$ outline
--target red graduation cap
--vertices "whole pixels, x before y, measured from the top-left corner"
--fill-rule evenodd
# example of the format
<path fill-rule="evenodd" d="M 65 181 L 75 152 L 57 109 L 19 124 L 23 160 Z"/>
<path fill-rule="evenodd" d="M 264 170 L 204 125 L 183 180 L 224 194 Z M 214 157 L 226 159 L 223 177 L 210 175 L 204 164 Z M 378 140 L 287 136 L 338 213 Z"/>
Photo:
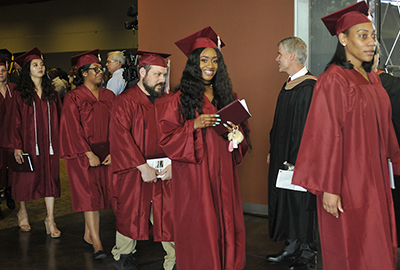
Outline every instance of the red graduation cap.
<path fill-rule="evenodd" d="M 45 58 L 45 57 L 40 50 L 36 47 L 24 53 L 16 58 L 15 61 L 16 62 L 22 67 L 26 65 L 29 62 L 34 59 L 40 59 L 44 60 Z"/>
<path fill-rule="evenodd" d="M 327 28 L 332 35 L 338 35 L 353 26 L 361 23 L 372 22 L 368 17 L 369 8 L 365 1 L 361 1 L 328 15 L 321 18 Z"/>
<path fill-rule="evenodd" d="M 166 68 L 167 66 L 165 59 L 169 57 L 172 54 L 162 53 L 139 50 L 135 52 L 136 55 L 140 55 L 141 56 L 139 60 L 138 66 L 147 65 L 154 65 L 164 67 Z"/>
<path fill-rule="evenodd" d="M 99 59 L 98 57 L 99 49 L 93 49 L 95 50 L 88 51 L 71 57 L 71 64 L 72 66 L 76 65 L 78 69 L 83 66 L 87 64 L 97 63 L 101 61 Z"/>
<path fill-rule="evenodd" d="M 176 46 L 188 57 L 195 49 L 200 48 L 217 48 L 219 49 L 226 45 L 221 41 L 215 31 L 209 26 L 208 26 L 186 37 L 175 42 Z"/>

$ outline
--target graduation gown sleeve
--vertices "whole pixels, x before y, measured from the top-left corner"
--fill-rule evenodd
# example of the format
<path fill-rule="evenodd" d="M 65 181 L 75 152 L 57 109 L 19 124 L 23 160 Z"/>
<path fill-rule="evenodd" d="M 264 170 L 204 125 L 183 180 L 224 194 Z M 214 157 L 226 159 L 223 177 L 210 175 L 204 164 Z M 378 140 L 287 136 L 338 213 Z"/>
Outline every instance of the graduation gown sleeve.
<path fill-rule="evenodd" d="M 184 122 L 179 112 L 179 98 L 180 92 L 177 92 L 169 105 L 165 107 L 162 118 L 159 123 L 161 127 L 162 132 L 159 144 L 170 159 L 182 162 L 195 163 L 201 163 L 204 155 L 203 144 L 203 129 L 198 129 L 194 132 L 194 119 L 191 119 Z"/>
<path fill-rule="evenodd" d="M 309 179 L 304 179 L 301 181 L 310 181 L 307 185 L 307 189 L 314 193 L 323 191 L 335 194 L 340 194 L 341 188 L 341 169 L 343 160 L 340 158 L 343 154 L 342 124 L 344 116 L 344 112 L 348 109 L 346 106 L 349 102 L 344 94 L 342 89 L 346 89 L 346 81 L 338 79 L 335 75 L 331 75 L 321 82 L 316 83 L 318 84 L 313 96 L 318 95 L 318 102 L 314 102 L 314 108 L 313 113 L 326 116 L 331 121 L 327 122 L 325 117 L 315 117 L 313 114 L 308 116 L 314 121 L 308 121 L 308 125 L 303 136 L 302 144 L 306 145 L 311 143 L 319 148 L 318 154 L 311 151 L 306 151 L 302 153 L 307 155 L 307 157 L 301 157 L 309 159 L 309 162 L 315 166 L 320 174 Z M 331 89 L 337 89 L 337 91 L 319 91 L 325 87 L 331 87 Z M 327 181 L 316 181 L 315 177 L 319 179 L 324 179 Z M 325 158 L 321 163 L 321 157 Z M 317 127 L 324 127 L 322 129 Z"/>
<path fill-rule="evenodd" d="M 68 92 L 64 99 L 63 110 L 60 123 L 61 134 L 60 138 L 61 142 L 61 158 L 68 159 L 75 158 L 79 155 L 82 155 L 86 152 L 92 151 L 88 142 L 83 128 L 81 124 L 81 116 L 79 111 L 80 105 L 80 96 L 73 93 L 75 92 Z"/>
<path fill-rule="evenodd" d="M 132 129 L 135 127 L 131 124 L 135 122 L 135 110 L 140 110 L 141 107 L 137 106 L 132 107 L 132 103 L 129 95 L 123 95 L 124 98 L 117 97 L 113 109 L 111 125 L 111 151 L 116 153 L 113 157 L 113 169 L 114 173 L 120 173 L 129 170 L 134 169 L 138 166 L 146 163 L 146 159 L 139 148 L 132 134 Z M 145 134 L 143 126 L 139 126 L 141 130 L 134 130 L 135 134 Z"/>

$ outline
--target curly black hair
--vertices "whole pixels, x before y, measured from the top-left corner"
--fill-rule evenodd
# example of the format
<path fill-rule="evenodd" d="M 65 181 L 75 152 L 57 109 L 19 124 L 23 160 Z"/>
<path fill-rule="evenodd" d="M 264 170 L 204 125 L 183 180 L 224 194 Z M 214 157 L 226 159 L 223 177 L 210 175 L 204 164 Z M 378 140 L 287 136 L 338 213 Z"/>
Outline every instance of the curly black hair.
<path fill-rule="evenodd" d="M 343 68 L 348 69 L 353 69 L 353 64 L 352 64 L 347 60 L 345 50 L 343 45 L 338 41 L 336 50 L 332 58 L 328 64 L 327 65 L 325 69 L 326 70 L 333 64 L 335 64 Z M 363 69 L 367 72 L 371 72 L 374 60 L 374 57 L 371 61 L 367 62 L 363 62 L 362 65 Z M 348 29 L 343 32 L 343 33 L 347 35 L 349 34 L 349 29 Z"/>
<path fill-rule="evenodd" d="M 91 64 L 87 64 L 80 67 L 79 68 L 76 73 L 76 77 L 74 78 L 73 83 L 76 87 L 83 84 L 84 83 L 84 79 L 82 73 L 84 72 L 88 72 L 89 68 Z"/>
<path fill-rule="evenodd" d="M 180 84 L 174 90 L 181 90 L 180 101 L 180 112 L 182 115 L 184 121 L 196 118 L 196 112 L 203 114 L 202 107 L 203 95 L 205 91 L 204 81 L 202 77 L 202 72 L 200 68 L 200 54 L 206 48 L 196 48 L 189 56 L 183 72 Z M 235 97 L 233 92 L 232 85 L 222 54 L 218 49 L 215 49 L 218 59 L 218 68 L 216 73 L 211 82 L 212 84 L 214 98 L 213 103 L 217 108 L 219 110 L 235 100 Z M 249 135 L 249 130 L 243 122 L 240 126 L 243 128 L 248 145 L 251 147 Z"/>
<path fill-rule="evenodd" d="M 34 83 L 31 78 L 30 72 L 31 64 L 32 60 L 25 64 L 22 68 L 20 73 L 20 77 L 17 85 L 16 90 L 20 92 L 21 97 L 27 105 L 32 105 L 34 99 L 34 95 L 36 95 L 35 87 Z M 42 99 L 47 101 L 52 102 L 52 101 L 57 102 L 57 93 L 52 84 L 52 81 L 48 77 L 45 70 L 45 74 L 42 78 L 42 84 L 41 82 L 42 90 Z"/>

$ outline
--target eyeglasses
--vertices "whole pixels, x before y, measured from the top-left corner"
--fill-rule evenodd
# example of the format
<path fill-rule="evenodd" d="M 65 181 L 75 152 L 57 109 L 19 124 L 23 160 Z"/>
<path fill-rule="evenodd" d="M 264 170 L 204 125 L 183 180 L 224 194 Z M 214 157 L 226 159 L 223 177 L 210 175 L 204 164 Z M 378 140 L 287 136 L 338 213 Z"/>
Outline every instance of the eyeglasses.
<path fill-rule="evenodd" d="M 87 69 L 92 70 L 97 74 L 103 71 L 103 69 L 99 67 L 95 67 L 93 68 L 89 68 Z"/>
<path fill-rule="evenodd" d="M 107 59 L 106 64 L 108 64 L 118 61 L 116 60 L 108 60 Z"/>

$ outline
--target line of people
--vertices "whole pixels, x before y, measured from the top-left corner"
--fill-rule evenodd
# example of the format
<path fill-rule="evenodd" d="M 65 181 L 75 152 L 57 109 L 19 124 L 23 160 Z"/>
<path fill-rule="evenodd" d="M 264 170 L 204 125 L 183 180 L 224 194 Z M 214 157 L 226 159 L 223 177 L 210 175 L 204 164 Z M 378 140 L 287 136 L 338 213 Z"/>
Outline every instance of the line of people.
<path fill-rule="evenodd" d="M 54 239 L 61 235 L 54 222 L 54 198 L 59 196 L 58 161 L 59 156 L 65 159 L 70 182 L 73 211 L 84 212 L 85 220 L 84 244 L 93 249 L 95 259 L 106 258 L 99 236 L 99 210 L 113 208 L 116 216 L 116 244 L 112 251 L 117 269 L 139 269 L 134 257 L 137 240 L 148 240 L 151 230 L 155 241 L 161 241 L 165 252 L 164 269 L 243 269 L 245 265 L 245 230 L 236 169 L 251 146 L 248 123 L 222 123 L 217 112 L 236 98 L 221 52 L 224 43 L 209 26 L 175 43 L 188 59 L 179 84 L 174 94 L 164 91 L 168 74 L 165 60 L 170 54 L 142 51 L 136 52 L 141 56 L 138 68 L 139 82 L 117 96 L 111 91 L 99 86 L 103 76 L 103 70 L 95 49 L 71 58 L 77 66 L 76 89 L 67 93 L 62 111 L 59 97 L 46 78 L 43 56 L 39 50 L 34 49 L 15 60 L 22 65 L 20 82 L 12 93 L 12 105 L 6 120 L 7 131 L 4 147 L 14 150 L 13 157 L 21 164 L 27 151 L 33 157 L 34 173 L 14 173 L 12 180 L 13 196 L 22 205 L 18 217 L 21 230 L 30 231 L 25 201 L 45 196 L 47 205 L 46 230 Z M 319 227 L 324 269 L 395 269 L 397 262 L 396 224 L 386 158 L 391 158 L 395 173 L 400 174 L 400 151 L 393 125 L 390 100 L 378 76 L 372 69 L 376 47 L 376 31 L 368 16 L 368 5 L 363 1 L 321 18 L 330 32 L 338 38 L 337 50 L 325 71 L 317 80 L 304 65 L 307 55 L 306 45 L 300 38 L 290 37 L 279 41 L 277 62 L 280 71 L 290 75 L 279 95 L 270 136 L 271 148 L 267 161 L 270 165 L 269 182 L 269 228 L 271 241 L 286 241 L 281 253 L 267 256 L 269 263 L 288 263 L 290 269 L 315 269 Z M 276 188 L 276 180 L 281 170 L 286 170 L 285 164 L 295 165 L 292 184 L 307 188 L 306 192 Z M 228 133 L 240 131 L 244 136 L 237 149 L 231 149 Z M 220 137 L 212 128 L 222 124 L 228 131 Z M 162 169 L 151 167 L 149 162 L 155 160 Z M 114 58 L 108 57 L 107 66 L 115 64 Z"/>
<path fill-rule="evenodd" d="M 37 47 L 14 59 L 22 67 L 19 82 L 11 92 L 1 131 L 1 147 L 8 150 L 8 155 L 20 165 L 31 160 L 34 170 L 30 172 L 11 172 L 12 197 L 20 203 L 18 220 L 21 231 L 27 232 L 31 230 L 26 202 L 45 197 L 47 213 L 44 223 L 48 235 L 52 238 L 59 238 L 61 234 L 54 221 L 54 199 L 60 196 L 59 158 L 64 158 L 70 183 L 73 212 L 84 212 L 85 223 L 82 243 L 93 251 L 93 259 L 102 259 L 106 257 L 99 234 L 100 210 L 113 208 L 116 218 L 116 243 L 112 251 L 116 269 L 139 269 L 134 257 L 137 240 L 147 240 L 152 235 L 154 240 L 162 243 L 165 250 L 164 269 L 243 269 L 245 265 L 245 231 L 236 166 L 240 164 L 250 145 L 248 123 L 221 122 L 216 112 L 237 98 L 232 86 L 220 49 L 224 44 L 211 27 L 206 27 L 175 43 L 188 58 L 181 81 L 174 94 L 166 90 L 168 71 L 166 59 L 170 54 L 142 51 L 135 52 L 141 56 L 138 65 L 139 82 L 116 96 L 111 90 L 100 86 L 103 79 L 103 66 L 98 57 L 98 50 L 89 51 L 72 57 L 71 64 L 77 67 L 74 83 L 76 88 L 66 93 L 63 104 L 46 73 L 45 57 Z M 110 86 L 119 85 L 111 80 L 121 74 L 115 52 L 109 54 L 106 65 L 113 74 L 113 78 L 109 81 Z M 236 148 L 230 149 L 229 132 L 243 135 Z M 221 136 L 212 130 L 215 125 L 225 125 L 226 133 Z M 155 168 L 150 162 L 158 164 Z"/>

